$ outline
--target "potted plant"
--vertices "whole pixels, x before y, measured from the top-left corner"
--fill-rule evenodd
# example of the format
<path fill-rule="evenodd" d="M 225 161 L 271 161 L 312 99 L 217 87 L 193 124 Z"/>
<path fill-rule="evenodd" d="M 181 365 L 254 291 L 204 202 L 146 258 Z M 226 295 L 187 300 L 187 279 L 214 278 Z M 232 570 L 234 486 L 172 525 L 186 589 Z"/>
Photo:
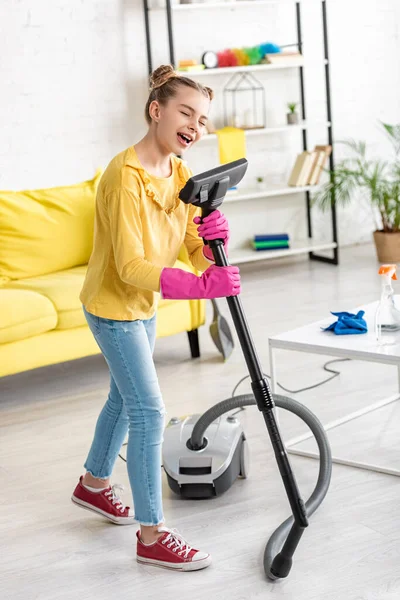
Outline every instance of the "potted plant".
<path fill-rule="evenodd" d="M 296 111 L 297 105 L 297 103 L 293 102 L 287 104 L 289 111 L 287 114 L 287 122 L 289 125 L 298 124 L 299 120 L 299 115 Z"/>
<path fill-rule="evenodd" d="M 351 203 L 357 191 L 365 192 L 371 207 L 375 224 L 375 230 L 373 234 L 378 260 L 382 263 L 400 263 L 400 125 L 381 124 L 392 145 L 393 156 L 391 160 L 372 160 L 367 157 L 365 142 L 361 141 L 348 140 L 343 142 L 351 151 L 351 156 L 340 161 L 335 167 L 335 171 L 328 171 L 331 179 L 319 189 L 315 195 L 313 202 L 323 210 L 330 208 L 333 200 L 338 205 L 345 206 Z"/>

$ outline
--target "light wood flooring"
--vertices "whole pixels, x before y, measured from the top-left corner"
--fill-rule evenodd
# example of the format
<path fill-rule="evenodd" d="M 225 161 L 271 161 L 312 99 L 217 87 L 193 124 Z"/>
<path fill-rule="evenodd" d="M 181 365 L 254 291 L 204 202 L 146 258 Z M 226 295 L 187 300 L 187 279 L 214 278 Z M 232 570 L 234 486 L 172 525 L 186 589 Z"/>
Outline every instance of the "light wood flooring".
<path fill-rule="evenodd" d="M 69 501 L 92 438 L 94 425 L 107 394 L 108 374 L 101 356 L 0 379 L 0 469 L 2 485 L 0 499 L 0 597 L 5 600 L 75 600 L 186 599 L 257 600 L 271 597 L 281 600 L 400 600 L 400 478 L 334 465 L 331 488 L 325 502 L 314 515 L 296 553 L 292 571 L 288 579 L 273 583 L 266 581 L 261 563 L 265 544 L 274 529 L 289 515 L 289 508 L 262 418 L 255 407 L 248 408 L 241 416 L 251 449 L 251 474 L 248 480 L 239 480 L 222 496 L 209 501 L 184 501 L 173 495 L 164 481 L 164 503 L 168 526 L 177 527 L 190 542 L 212 553 L 214 564 L 203 572 L 176 573 L 135 563 L 135 527 L 118 527 L 76 507 Z M 268 336 L 329 316 L 329 310 L 346 310 L 379 297 L 378 265 L 371 245 L 343 250 L 339 268 L 302 259 L 242 266 L 243 303 L 262 364 L 268 373 Z M 225 365 L 219 358 L 208 333 L 211 309 L 207 324 L 201 331 L 202 359 L 191 361 L 185 335 L 158 340 L 155 359 L 169 417 L 203 411 L 215 402 L 228 397 L 239 378 L 247 374 L 239 345 Z M 338 364 L 341 376 L 320 388 L 294 395 L 312 409 L 324 423 L 397 391 L 397 373 L 394 367 L 352 361 Z M 400 463 L 400 404 L 395 403 L 329 434 L 334 452 L 398 467 Z M 321 368 L 328 358 L 284 351 L 277 353 L 278 379 L 287 387 L 295 389 L 323 380 L 327 375 Z M 315 483 L 317 462 L 303 457 L 290 457 L 303 496 L 307 498 Z M 291 415 L 281 415 L 281 428 L 286 439 L 303 431 L 303 426 Z M 128 487 L 124 498 L 129 505 L 130 495 L 125 464 L 118 459 L 113 480 Z M 250 391 L 246 381 L 238 391 Z"/>

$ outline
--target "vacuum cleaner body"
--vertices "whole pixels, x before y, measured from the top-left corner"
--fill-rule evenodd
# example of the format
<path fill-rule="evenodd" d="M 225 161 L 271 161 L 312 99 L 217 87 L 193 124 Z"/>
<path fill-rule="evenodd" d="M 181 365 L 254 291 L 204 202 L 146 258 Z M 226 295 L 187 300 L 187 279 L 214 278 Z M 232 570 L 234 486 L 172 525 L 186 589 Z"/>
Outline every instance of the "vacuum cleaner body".
<path fill-rule="evenodd" d="M 248 471 L 248 454 L 246 438 L 240 422 L 237 418 L 224 415 L 215 420 L 207 429 L 204 448 L 196 451 L 190 449 L 188 442 L 191 438 L 192 430 L 200 415 L 197 414 L 180 418 L 175 417 L 170 420 L 164 432 L 163 455 L 163 465 L 170 488 L 177 494 L 185 498 L 196 499 L 201 499 L 213 497 L 227 491 L 238 477 L 247 477 Z"/>

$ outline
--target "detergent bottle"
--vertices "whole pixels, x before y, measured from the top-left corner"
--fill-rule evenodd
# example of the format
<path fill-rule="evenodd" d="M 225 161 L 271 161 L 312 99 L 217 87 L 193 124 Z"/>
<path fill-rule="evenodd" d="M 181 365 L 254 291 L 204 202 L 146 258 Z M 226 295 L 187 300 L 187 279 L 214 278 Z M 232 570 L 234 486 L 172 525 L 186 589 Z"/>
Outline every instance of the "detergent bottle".
<path fill-rule="evenodd" d="M 378 272 L 381 277 L 381 295 L 376 312 L 375 319 L 375 332 L 378 343 L 388 344 L 400 343 L 400 335 L 398 339 L 393 336 L 388 337 L 384 334 L 400 331 L 400 311 L 396 306 L 394 300 L 394 291 L 392 285 L 392 280 L 397 280 L 396 271 L 397 266 L 395 264 L 381 265 Z"/>

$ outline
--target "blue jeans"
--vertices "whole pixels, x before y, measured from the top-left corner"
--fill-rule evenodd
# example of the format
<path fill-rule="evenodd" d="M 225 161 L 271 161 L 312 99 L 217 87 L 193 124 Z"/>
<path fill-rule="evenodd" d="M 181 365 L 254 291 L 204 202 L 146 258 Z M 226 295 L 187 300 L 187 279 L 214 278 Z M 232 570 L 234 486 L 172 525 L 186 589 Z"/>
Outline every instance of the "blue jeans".
<path fill-rule="evenodd" d="M 129 432 L 127 451 L 127 469 L 134 502 L 135 518 L 142 525 L 157 525 L 163 522 L 162 492 L 161 451 L 163 438 L 165 410 L 160 390 L 153 358 L 153 353 L 156 334 L 156 316 L 148 320 L 120 321 L 101 318 L 87 312 L 84 307 L 84 313 L 89 326 L 109 367 L 111 377 L 109 395 L 98 419 L 92 444 L 84 468 L 95 477 L 104 479 L 110 476 L 127 433 Z"/>

